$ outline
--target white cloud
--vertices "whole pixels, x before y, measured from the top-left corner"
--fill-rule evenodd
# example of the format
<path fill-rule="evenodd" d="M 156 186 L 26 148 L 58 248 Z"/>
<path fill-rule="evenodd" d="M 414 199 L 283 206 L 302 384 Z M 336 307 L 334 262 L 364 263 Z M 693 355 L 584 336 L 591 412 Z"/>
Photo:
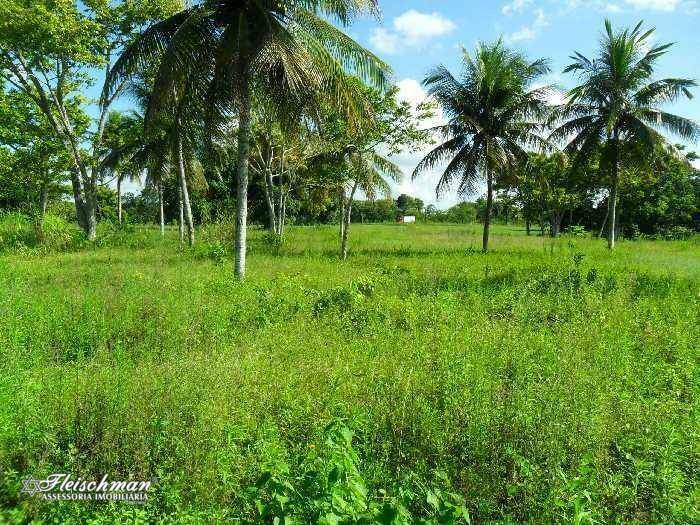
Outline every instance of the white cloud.
<path fill-rule="evenodd" d="M 370 37 L 370 42 L 375 49 L 386 54 L 394 54 L 407 47 L 420 48 L 434 39 L 447 34 L 455 30 L 457 26 L 449 19 L 436 12 L 430 13 L 424 13 L 411 9 L 393 19 L 393 29 L 381 28 L 375 28 Z"/>
<path fill-rule="evenodd" d="M 614 14 L 619 13 L 623 10 L 622 9 L 619 5 L 615 4 L 606 4 L 604 10 L 609 13 L 613 13 Z"/>
<path fill-rule="evenodd" d="M 626 4 L 630 5 L 633 7 L 641 9 L 646 9 L 664 11 L 673 11 L 681 4 L 681 0 L 624 0 Z"/>
<path fill-rule="evenodd" d="M 560 0 L 559 3 L 563 5 L 566 9 L 575 9 L 580 7 L 588 9 L 593 9 L 604 12 L 613 13 L 619 13 L 625 11 L 638 11 L 645 10 L 649 11 L 670 12 L 682 11 L 686 14 L 696 14 L 700 11 L 697 0 L 618 0 L 612 2 L 601 0 Z"/>
<path fill-rule="evenodd" d="M 393 20 L 393 25 L 397 32 L 406 36 L 410 39 L 419 40 L 431 38 L 446 34 L 456 29 L 456 25 L 450 20 L 435 12 L 428 14 L 411 9 Z"/>
<path fill-rule="evenodd" d="M 382 53 L 391 54 L 397 53 L 400 44 L 400 40 L 399 36 L 384 28 L 375 28 L 370 37 L 370 41 L 373 47 Z"/>
<path fill-rule="evenodd" d="M 513 0 L 507 4 L 502 7 L 501 12 L 505 15 L 510 15 L 516 12 L 521 12 L 526 7 L 531 4 L 533 0 Z"/>
<path fill-rule="evenodd" d="M 392 183 L 392 190 L 395 195 L 403 193 L 422 199 L 426 204 L 434 204 L 441 208 L 447 208 L 463 200 L 454 192 L 449 192 L 438 201 L 435 192 L 436 187 L 444 166 L 439 166 L 435 169 L 420 174 L 415 180 L 411 180 L 411 176 L 415 168 L 422 158 L 437 145 L 437 136 L 435 144 L 427 144 L 417 152 L 405 151 L 392 157 L 392 161 L 396 163 L 402 170 L 404 174 L 403 180 L 398 183 Z M 398 82 L 399 91 L 397 95 L 397 100 L 409 102 L 415 108 L 427 99 L 427 94 L 418 81 L 412 78 L 405 78 Z M 444 116 L 439 108 L 435 108 L 433 117 L 422 123 L 424 128 L 430 128 L 446 123 Z"/>
<path fill-rule="evenodd" d="M 549 19 L 543 9 L 539 8 L 534 11 L 535 16 L 535 20 L 529 25 L 522 27 L 517 31 L 505 36 L 506 41 L 512 43 L 525 40 L 531 40 L 535 38 L 540 34 L 541 30 L 549 25 Z"/>

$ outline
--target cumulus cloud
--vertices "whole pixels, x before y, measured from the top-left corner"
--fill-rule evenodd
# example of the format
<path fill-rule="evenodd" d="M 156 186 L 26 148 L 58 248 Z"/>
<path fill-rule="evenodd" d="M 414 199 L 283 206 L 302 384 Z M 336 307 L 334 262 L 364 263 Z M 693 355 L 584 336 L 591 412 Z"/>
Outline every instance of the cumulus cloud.
<path fill-rule="evenodd" d="M 435 190 L 444 166 L 422 173 L 416 180 L 411 180 L 411 176 L 416 166 L 428 152 L 436 146 L 438 142 L 434 144 L 427 144 L 421 150 L 413 152 L 405 151 L 392 157 L 392 161 L 398 165 L 404 174 L 403 180 L 398 183 L 392 183 L 392 191 L 394 195 L 404 193 L 421 199 L 427 204 L 434 204 L 440 208 L 447 208 L 463 200 L 455 193 L 449 193 L 445 195 L 438 201 L 435 194 Z M 396 98 L 400 101 L 405 101 L 409 103 L 415 108 L 427 99 L 427 94 L 419 82 L 412 78 L 405 78 L 397 83 L 399 90 Z M 435 108 L 433 117 L 424 122 L 422 127 L 429 128 L 444 124 L 446 120 L 439 108 Z"/>
<path fill-rule="evenodd" d="M 534 11 L 535 19 L 530 25 L 523 26 L 518 30 L 505 36 L 506 41 L 512 43 L 527 40 L 531 40 L 537 37 L 543 29 L 549 25 L 549 19 L 543 9 L 539 8 Z"/>
<path fill-rule="evenodd" d="M 514 13 L 523 11 L 529 4 L 531 4 L 533 0 L 513 0 L 509 3 L 504 5 L 501 10 L 504 15 L 510 15 Z"/>
<path fill-rule="evenodd" d="M 455 30 L 457 26 L 450 20 L 437 12 L 425 13 L 412 9 L 393 19 L 392 28 L 375 28 L 370 37 L 370 41 L 373 47 L 379 51 L 388 54 L 394 54 L 405 48 L 418 48 L 424 46 L 433 39 L 447 34 Z"/>

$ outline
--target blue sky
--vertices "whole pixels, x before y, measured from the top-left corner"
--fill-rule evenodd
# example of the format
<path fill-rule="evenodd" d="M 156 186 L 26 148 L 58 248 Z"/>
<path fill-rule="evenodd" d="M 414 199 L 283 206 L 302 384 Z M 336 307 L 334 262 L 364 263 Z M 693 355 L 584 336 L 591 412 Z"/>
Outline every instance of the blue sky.
<path fill-rule="evenodd" d="M 700 78 L 700 1 L 690 0 L 496 0 L 484 1 L 452 0 L 380 0 L 382 15 L 380 21 L 366 19 L 357 22 L 347 29 L 349 34 L 391 64 L 403 97 L 416 103 L 422 98 L 421 80 L 432 66 L 441 63 L 458 72 L 460 48 L 472 49 L 478 41 L 492 41 L 502 36 L 509 46 L 522 50 L 531 58 L 547 57 L 551 60 L 552 73 L 546 81 L 567 89 L 576 79 L 561 73 L 574 49 L 590 56 L 594 53 L 607 16 L 615 26 L 630 26 L 641 20 L 657 29 L 653 38 L 655 43 L 675 42 L 669 53 L 659 61 L 657 77 L 678 76 Z M 427 174 L 413 183 L 409 176 L 421 156 L 417 155 L 403 155 L 396 159 L 406 175 L 405 182 L 395 187 L 396 191 L 403 191 L 420 197 L 443 208 L 459 201 L 457 195 L 446 195 L 437 203 L 433 192 L 438 173 Z M 696 99 L 677 103 L 668 109 L 700 122 L 700 89 L 696 89 Z"/>

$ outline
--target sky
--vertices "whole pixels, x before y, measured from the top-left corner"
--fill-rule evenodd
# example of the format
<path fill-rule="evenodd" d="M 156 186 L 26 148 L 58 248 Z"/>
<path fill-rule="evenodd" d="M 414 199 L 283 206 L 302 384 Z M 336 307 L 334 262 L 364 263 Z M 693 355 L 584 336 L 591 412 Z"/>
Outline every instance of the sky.
<path fill-rule="evenodd" d="M 657 28 L 652 39 L 654 43 L 676 42 L 668 54 L 659 60 L 656 78 L 679 76 L 700 79 L 700 0 L 399 0 L 380 0 L 381 14 L 380 20 L 368 18 L 357 20 L 344 31 L 390 64 L 402 98 L 416 104 L 426 97 L 420 82 L 431 68 L 441 63 L 458 74 L 461 48 L 473 49 L 478 42 L 491 42 L 501 37 L 510 46 L 523 52 L 531 59 L 546 58 L 550 60 L 552 72 L 544 81 L 565 90 L 573 86 L 576 78 L 562 73 L 572 53 L 578 51 L 588 56 L 593 55 L 603 31 L 605 18 L 609 18 L 616 27 L 632 26 L 641 20 L 648 26 Z M 394 196 L 404 192 L 444 209 L 462 200 L 453 192 L 436 199 L 434 191 L 439 174 L 438 170 L 424 174 L 412 182 L 410 174 L 427 149 L 413 154 L 403 154 L 393 159 L 404 171 L 404 181 L 393 185 Z M 700 87 L 694 100 L 682 100 L 667 109 L 700 122 Z M 441 116 L 437 114 L 433 123 L 439 122 Z"/>
<path fill-rule="evenodd" d="M 478 42 L 491 42 L 501 37 L 510 46 L 523 52 L 531 59 L 546 58 L 550 60 L 552 72 L 544 81 L 565 90 L 573 86 L 576 78 L 562 73 L 572 53 L 577 50 L 587 56 L 594 55 L 607 17 L 617 27 L 633 26 L 642 19 L 648 27 L 656 27 L 653 43 L 675 42 L 669 53 L 658 61 L 657 78 L 680 76 L 700 79 L 700 1 L 692 0 L 491 0 L 487 1 L 463 0 L 380 0 L 381 16 L 380 21 L 368 19 L 360 20 L 347 29 L 348 33 L 391 65 L 403 99 L 416 104 L 426 97 L 420 82 L 434 65 L 442 64 L 458 74 L 461 48 L 473 49 Z M 404 172 L 404 182 L 394 185 L 394 194 L 407 193 L 443 209 L 462 200 L 454 192 L 444 195 L 437 201 L 434 190 L 440 171 L 428 172 L 412 182 L 410 175 L 425 151 L 403 155 L 394 159 Z M 700 122 L 700 87 L 694 99 L 681 101 L 666 109 Z"/>

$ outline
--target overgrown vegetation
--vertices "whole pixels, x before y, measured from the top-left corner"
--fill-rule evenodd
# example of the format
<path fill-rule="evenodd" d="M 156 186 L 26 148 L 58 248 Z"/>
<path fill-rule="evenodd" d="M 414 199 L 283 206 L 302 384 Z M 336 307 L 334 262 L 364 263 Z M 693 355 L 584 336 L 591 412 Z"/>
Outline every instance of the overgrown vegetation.
<path fill-rule="evenodd" d="M 172 229 L 162 241 L 158 229 L 137 228 L 102 240 L 102 246 L 52 255 L 13 250 L 0 257 L 0 494 L 0 521 L 82 523 L 152 522 L 337 523 L 478 523 L 490 522 L 689 523 L 697 521 L 697 321 L 700 276 L 697 237 L 684 241 L 627 241 L 611 256 L 601 241 L 566 235 L 558 239 L 525 236 L 521 228 L 495 226 L 491 254 L 480 253 L 480 225 L 356 225 L 357 241 L 346 263 L 338 263 L 336 227 L 290 228 L 281 246 L 257 230 L 252 231 L 249 279 L 244 284 L 230 280 L 231 240 L 220 236 L 229 227 L 204 226 L 199 248 L 181 248 Z M 57 472 L 155 480 L 147 505 L 47 503 L 20 493 L 21 479 Z M 142 239 L 128 248 L 122 241 Z"/>

